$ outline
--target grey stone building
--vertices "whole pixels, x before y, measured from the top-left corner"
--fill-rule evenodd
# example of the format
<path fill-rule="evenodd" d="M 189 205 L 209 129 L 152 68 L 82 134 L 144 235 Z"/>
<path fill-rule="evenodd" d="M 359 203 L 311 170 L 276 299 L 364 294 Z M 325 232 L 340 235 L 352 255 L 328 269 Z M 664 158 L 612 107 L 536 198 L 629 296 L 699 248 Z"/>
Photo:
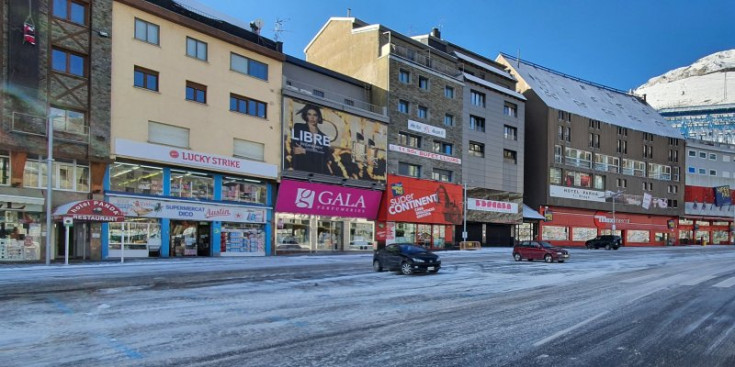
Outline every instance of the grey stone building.
<path fill-rule="evenodd" d="M 0 102 L 2 121 L 0 128 L 0 199 L 4 204 L 0 211 L 0 260 L 44 260 L 46 251 L 45 204 L 47 143 L 49 136 L 49 126 L 53 126 L 53 207 L 70 202 L 101 197 L 105 168 L 110 155 L 110 58 L 111 0 L 77 1 L 3 1 L 0 7 L 0 71 L 3 84 Z M 83 256 L 90 253 L 90 233 L 98 229 L 85 224 L 73 226 L 69 256 Z M 64 256 L 63 236 L 63 226 L 55 226 L 51 256 Z M 15 230 L 21 234 L 12 239 L 7 235 Z M 18 241 L 22 241 L 23 248 L 18 251 Z"/>

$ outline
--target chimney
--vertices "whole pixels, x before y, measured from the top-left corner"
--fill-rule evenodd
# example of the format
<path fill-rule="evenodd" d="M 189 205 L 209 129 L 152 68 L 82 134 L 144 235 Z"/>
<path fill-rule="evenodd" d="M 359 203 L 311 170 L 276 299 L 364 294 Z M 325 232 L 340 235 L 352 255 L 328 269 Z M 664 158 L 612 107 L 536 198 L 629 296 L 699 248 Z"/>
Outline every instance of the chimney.
<path fill-rule="evenodd" d="M 281 41 L 277 41 L 276 44 L 276 50 L 279 52 L 283 52 L 283 42 Z"/>
<path fill-rule="evenodd" d="M 643 101 L 646 102 L 647 95 L 644 93 L 643 96 Z"/>
<path fill-rule="evenodd" d="M 441 34 L 438 28 L 434 27 L 435 28 L 432 28 L 430 35 L 437 38 L 441 39 Z"/>

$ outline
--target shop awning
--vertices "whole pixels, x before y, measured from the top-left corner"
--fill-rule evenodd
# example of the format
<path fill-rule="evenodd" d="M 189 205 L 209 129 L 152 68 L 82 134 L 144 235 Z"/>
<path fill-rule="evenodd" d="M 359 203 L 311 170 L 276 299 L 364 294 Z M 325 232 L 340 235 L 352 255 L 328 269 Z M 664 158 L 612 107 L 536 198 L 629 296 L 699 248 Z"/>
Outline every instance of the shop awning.
<path fill-rule="evenodd" d="M 545 217 L 525 204 L 523 204 L 523 219 L 540 220 L 545 220 Z"/>
<path fill-rule="evenodd" d="M 96 200 L 82 200 L 68 203 L 60 206 L 53 212 L 53 216 L 59 219 L 63 217 L 70 217 L 77 221 L 112 222 L 122 222 L 124 219 L 124 214 L 118 207 L 108 202 Z"/>

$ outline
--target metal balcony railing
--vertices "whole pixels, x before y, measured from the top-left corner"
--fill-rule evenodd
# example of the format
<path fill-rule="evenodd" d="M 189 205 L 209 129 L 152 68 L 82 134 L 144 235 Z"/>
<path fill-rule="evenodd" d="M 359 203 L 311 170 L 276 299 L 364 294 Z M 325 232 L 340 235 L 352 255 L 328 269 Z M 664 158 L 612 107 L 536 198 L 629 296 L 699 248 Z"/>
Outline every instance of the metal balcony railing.
<path fill-rule="evenodd" d="M 374 113 L 383 116 L 387 116 L 387 107 L 375 105 L 363 101 L 355 100 L 348 96 L 328 90 L 326 90 L 321 86 L 317 86 L 301 81 L 293 79 L 288 79 L 284 77 L 283 80 L 283 89 L 297 93 L 330 101 L 341 105 L 344 107 L 350 107 L 359 109 Z"/>
<path fill-rule="evenodd" d="M 458 78 L 462 76 L 462 71 L 456 67 L 443 64 L 439 62 L 436 62 L 432 59 L 430 50 L 421 50 L 419 51 L 392 43 L 384 45 L 384 48 L 388 48 L 390 53 L 401 58 L 431 69 L 442 74 L 455 78 Z"/>

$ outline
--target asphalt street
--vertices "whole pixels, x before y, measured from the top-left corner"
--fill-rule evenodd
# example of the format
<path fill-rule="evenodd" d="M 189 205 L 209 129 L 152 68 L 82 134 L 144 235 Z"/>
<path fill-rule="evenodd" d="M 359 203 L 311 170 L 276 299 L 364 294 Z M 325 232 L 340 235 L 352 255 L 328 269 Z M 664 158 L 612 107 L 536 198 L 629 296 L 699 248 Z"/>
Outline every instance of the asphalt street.
<path fill-rule="evenodd" d="M 59 266 L 0 266 L 0 366 L 637 366 L 735 366 L 735 246 L 623 248 L 618 251 L 570 249 L 571 259 L 567 263 L 514 262 L 509 248 L 439 252 L 444 264 L 439 274 L 405 276 L 392 272 L 373 272 L 370 254 L 257 258 L 176 259 L 118 264 Z"/>

